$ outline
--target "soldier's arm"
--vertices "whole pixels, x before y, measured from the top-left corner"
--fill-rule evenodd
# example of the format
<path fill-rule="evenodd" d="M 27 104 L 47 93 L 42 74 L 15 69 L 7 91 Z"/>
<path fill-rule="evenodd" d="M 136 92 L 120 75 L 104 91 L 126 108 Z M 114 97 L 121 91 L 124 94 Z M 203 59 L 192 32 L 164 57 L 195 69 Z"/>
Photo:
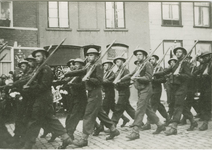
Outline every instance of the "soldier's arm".
<path fill-rule="evenodd" d="M 171 66 L 166 69 L 162 71 L 161 71 L 158 72 L 152 75 L 156 76 L 164 76 L 172 72 L 172 67 Z"/>
<path fill-rule="evenodd" d="M 137 77 L 135 78 L 139 81 L 137 82 L 146 83 L 147 83 L 152 81 L 153 69 L 152 65 L 150 63 L 146 63 L 145 67 L 146 71 L 145 69 L 145 75 L 141 77 Z"/>
<path fill-rule="evenodd" d="M 125 87 L 129 87 L 131 79 L 129 78 L 125 78 L 127 79 L 122 80 L 122 78 L 118 84 L 120 86 Z M 130 73 L 128 69 L 125 69 L 123 75 L 121 76 L 125 76 L 124 77 L 129 75 Z"/>
<path fill-rule="evenodd" d="M 189 79 L 191 76 L 191 70 L 190 66 L 188 62 L 184 61 L 182 65 L 183 65 L 183 69 L 182 70 L 179 74 L 179 77 L 183 79 Z"/>
<path fill-rule="evenodd" d="M 88 81 L 89 82 L 93 83 L 94 85 L 98 85 L 102 84 L 103 76 L 103 72 L 102 68 L 100 64 L 99 63 L 96 67 L 94 72 L 92 73 L 95 73 L 95 77 L 92 77 L 92 74 Z"/>
<path fill-rule="evenodd" d="M 135 69 L 132 73 L 128 72 L 129 73 L 125 73 L 125 75 L 119 80 L 122 81 L 130 80 L 132 76 L 136 73 L 137 69 Z"/>
<path fill-rule="evenodd" d="M 155 83 L 165 83 L 166 81 L 166 77 L 164 76 L 160 76 L 162 77 L 152 79 L 152 82 Z M 164 68 L 160 67 L 159 71 L 163 71 L 163 69 Z"/>
<path fill-rule="evenodd" d="M 113 82 L 115 78 L 115 76 L 114 72 L 111 72 L 110 76 L 106 79 L 103 80 L 103 84 L 108 84 Z"/>
<path fill-rule="evenodd" d="M 80 76 L 85 75 L 87 71 L 87 69 L 79 69 L 81 70 L 70 71 L 68 72 L 63 76 L 67 77 Z"/>

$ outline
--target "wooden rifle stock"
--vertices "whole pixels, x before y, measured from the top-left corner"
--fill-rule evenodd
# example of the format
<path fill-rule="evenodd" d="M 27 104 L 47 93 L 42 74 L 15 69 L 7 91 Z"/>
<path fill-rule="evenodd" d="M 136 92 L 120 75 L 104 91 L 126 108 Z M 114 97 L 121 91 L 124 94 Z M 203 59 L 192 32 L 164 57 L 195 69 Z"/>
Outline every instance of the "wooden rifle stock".
<path fill-rule="evenodd" d="M 53 51 L 46 59 L 41 65 L 36 68 L 38 69 L 35 69 L 35 71 L 31 78 L 26 84 L 26 86 L 29 86 L 35 78 L 39 72 L 46 63 L 53 55 L 64 42 L 66 39 L 66 37 Z"/>
<path fill-rule="evenodd" d="M 113 69 L 115 66 L 115 64 L 113 64 L 110 69 L 110 70 L 106 72 L 103 78 L 103 79 L 107 79 L 113 71 Z M 121 56 L 122 57 L 125 53 L 124 51 Z"/>
<path fill-rule="evenodd" d="M 131 79 L 136 77 L 139 76 L 140 73 L 143 69 L 146 64 L 146 62 L 150 60 L 150 59 L 154 53 L 156 51 L 163 41 L 156 47 L 157 48 L 153 51 L 152 51 L 148 57 L 144 62 L 144 63 L 139 66 L 137 70 L 131 78 Z"/>
<path fill-rule="evenodd" d="M 133 54 L 131 54 L 131 55 L 123 65 L 121 69 L 118 74 L 113 83 L 116 84 L 117 84 L 117 83 L 121 78 L 121 77 L 124 72 L 124 70 L 127 64 L 129 63 L 133 56 Z"/>
<path fill-rule="evenodd" d="M 187 57 L 190 56 L 194 48 L 198 42 L 198 40 L 197 40 L 190 50 L 184 57 L 181 61 L 179 59 L 178 61 L 175 65 L 178 63 L 179 63 L 179 66 L 178 67 L 173 74 L 175 75 L 179 74 L 182 63 L 183 62 L 184 62 Z"/>
<path fill-rule="evenodd" d="M 98 58 L 90 68 L 89 70 L 83 78 L 82 80 L 85 80 L 90 77 L 90 76 L 93 72 L 95 69 L 97 65 L 97 62 L 103 58 L 106 54 L 108 51 L 112 46 L 115 42 L 117 40 L 114 40 L 109 46 L 103 54 L 103 55 Z M 101 55 L 101 52 L 100 53 Z"/>

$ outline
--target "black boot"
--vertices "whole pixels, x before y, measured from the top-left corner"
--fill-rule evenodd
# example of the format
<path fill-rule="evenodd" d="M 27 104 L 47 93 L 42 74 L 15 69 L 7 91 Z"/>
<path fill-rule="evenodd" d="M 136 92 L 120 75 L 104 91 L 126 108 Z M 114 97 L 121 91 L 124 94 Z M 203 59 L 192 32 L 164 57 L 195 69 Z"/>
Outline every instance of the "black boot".
<path fill-rule="evenodd" d="M 177 134 L 177 129 L 172 127 L 170 129 L 165 131 L 166 136 L 175 135 Z"/>
<path fill-rule="evenodd" d="M 104 128 L 101 124 L 98 128 L 97 126 L 94 132 L 93 136 L 98 136 L 100 132 L 103 132 L 104 130 Z"/>
<path fill-rule="evenodd" d="M 77 146 L 78 147 L 84 147 L 88 145 L 88 140 L 82 139 L 78 140 L 73 141 L 73 144 Z"/>
<path fill-rule="evenodd" d="M 165 131 L 166 129 L 165 125 L 160 125 L 162 126 L 158 126 L 155 132 L 152 133 L 154 134 L 158 134 L 162 131 Z"/>
<path fill-rule="evenodd" d="M 146 130 L 150 130 L 151 129 L 151 125 L 149 123 L 147 124 L 146 124 L 142 127 L 141 128 L 142 131 Z"/>
<path fill-rule="evenodd" d="M 208 129 L 208 122 L 203 122 L 203 123 L 199 129 L 200 131 L 204 131 Z"/>
<path fill-rule="evenodd" d="M 120 132 L 116 129 L 113 131 L 111 131 L 109 136 L 105 138 L 107 139 L 105 140 L 110 140 L 114 138 L 116 136 L 120 135 Z"/>
<path fill-rule="evenodd" d="M 124 121 L 123 119 L 123 124 L 120 126 L 123 127 L 130 121 L 129 119 L 125 119 Z"/>
<path fill-rule="evenodd" d="M 190 126 L 187 130 L 188 131 L 193 131 L 195 127 L 198 127 L 198 125 L 196 121 L 193 121 Z"/>
<path fill-rule="evenodd" d="M 140 137 L 139 133 L 135 132 L 133 132 L 129 135 L 125 137 L 128 138 L 129 140 L 133 140 L 141 138 Z"/>
<path fill-rule="evenodd" d="M 57 148 L 60 149 L 66 149 L 67 146 L 73 143 L 74 142 L 70 139 L 72 138 L 67 138 L 67 139 L 63 141 L 62 145 Z"/>
<path fill-rule="evenodd" d="M 54 134 L 52 134 L 52 136 L 50 140 L 48 140 L 48 142 L 52 142 L 58 137 Z"/>

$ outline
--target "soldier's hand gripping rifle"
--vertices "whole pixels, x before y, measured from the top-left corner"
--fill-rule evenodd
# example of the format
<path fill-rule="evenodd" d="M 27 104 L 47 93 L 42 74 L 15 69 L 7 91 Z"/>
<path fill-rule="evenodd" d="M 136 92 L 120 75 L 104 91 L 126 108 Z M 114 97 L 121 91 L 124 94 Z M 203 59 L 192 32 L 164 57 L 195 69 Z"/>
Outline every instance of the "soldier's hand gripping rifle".
<path fill-rule="evenodd" d="M 167 53 L 169 52 L 172 47 L 172 50 L 176 47 L 174 45 L 173 49 L 172 46 L 170 46 L 166 51 L 163 56 L 161 60 L 159 61 L 158 62 L 153 72 L 153 75 L 159 71 L 160 65 L 163 61 L 164 60 Z M 176 42 L 175 41 L 175 43 L 176 43 Z"/>
<path fill-rule="evenodd" d="M 114 68 L 116 64 L 113 64 L 109 70 L 107 71 L 103 77 L 103 79 L 107 79 L 113 71 Z M 127 52 L 124 52 L 121 54 L 121 58 L 125 53 Z"/>
<path fill-rule="evenodd" d="M 66 39 L 66 38 L 63 40 L 62 41 L 52 52 L 45 60 L 36 70 L 30 79 L 26 84 L 25 87 L 28 87 L 32 82 L 35 78 L 42 68 L 53 55 L 64 42 Z"/>
<path fill-rule="evenodd" d="M 132 58 L 133 56 L 133 54 L 131 54 L 131 55 L 123 65 L 117 76 L 113 82 L 115 84 L 117 84 L 121 78 L 122 74 L 123 75 L 125 68 Z"/>
<path fill-rule="evenodd" d="M 198 42 L 198 40 L 197 40 L 190 50 L 184 57 L 182 60 L 178 60 L 178 61 L 175 65 L 178 63 L 179 63 L 179 65 L 178 67 L 173 74 L 176 75 L 178 75 L 179 74 L 182 63 L 186 60 L 184 59 L 187 59 L 188 56 L 190 56 L 194 48 Z M 179 62 L 179 61 L 180 61 L 181 62 Z"/>
<path fill-rule="evenodd" d="M 138 77 L 140 73 L 144 68 L 147 62 L 149 62 L 150 59 L 154 53 L 156 51 L 163 41 L 156 47 L 157 48 L 153 51 L 152 51 L 148 57 L 148 59 L 147 57 L 143 64 L 140 65 L 137 70 L 131 78 L 131 80 L 134 80 L 134 78 Z"/>
<path fill-rule="evenodd" d="M 99 60 L 100 60 L 105 56 L 108 51 L 112 46 L 115 42 L 117 40 L 114 40 L 109 46 L 103 54 L 102 56 L 100 56 L 90 68 L 89 70 L 83 78 L 82 81 L 84 81 L 88 80 L 88 79 L 91 75 L 95 69 Z M 100 54 L 101 55 L 101 51 Z"/>

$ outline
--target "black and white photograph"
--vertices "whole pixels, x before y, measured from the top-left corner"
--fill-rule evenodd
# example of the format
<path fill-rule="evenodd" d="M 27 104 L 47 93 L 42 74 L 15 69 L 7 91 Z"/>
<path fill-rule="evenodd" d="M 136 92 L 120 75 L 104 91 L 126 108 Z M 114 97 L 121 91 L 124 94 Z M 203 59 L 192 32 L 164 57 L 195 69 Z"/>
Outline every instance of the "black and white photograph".
<path fill-rule="evenodd" d="M 125 1 L 54 0 L 50 1 L 46 0 L 0 0 L 0 149 L 212 149 L 212 79 L 212 0 L 200 1 L 172 1 L 165 0 L 145 1 L 141 0 Z"/>

